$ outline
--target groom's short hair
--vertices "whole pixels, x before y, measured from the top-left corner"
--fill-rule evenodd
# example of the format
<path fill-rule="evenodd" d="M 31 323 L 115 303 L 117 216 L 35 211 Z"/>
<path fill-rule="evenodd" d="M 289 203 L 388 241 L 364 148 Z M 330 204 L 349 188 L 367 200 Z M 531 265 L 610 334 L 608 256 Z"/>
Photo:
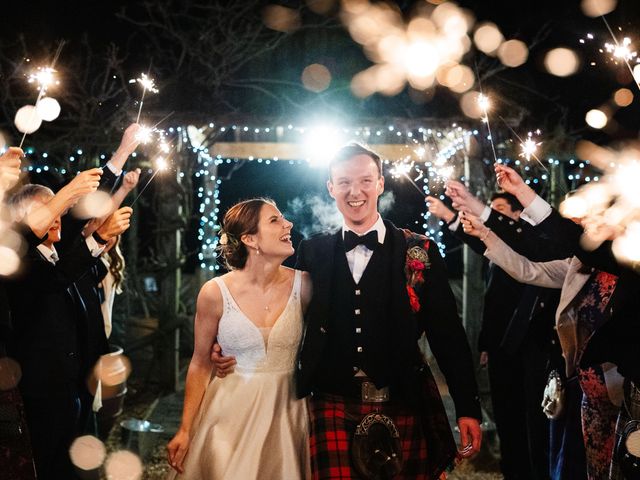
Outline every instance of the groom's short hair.
<path fill-rule="evenodd" d="M 332 159 L 329 164 L 329 180 L 331 180 L 332 171 L 334 166 L 347 161 L 356 156 L 361 155 L 366 155 L 370 157 L 375 164 L 378 170 L 380 176 L 382 176 L 382 163 L 381 158 L 377 153 L 356 142 L 351 142 L 338 150 Z"/>

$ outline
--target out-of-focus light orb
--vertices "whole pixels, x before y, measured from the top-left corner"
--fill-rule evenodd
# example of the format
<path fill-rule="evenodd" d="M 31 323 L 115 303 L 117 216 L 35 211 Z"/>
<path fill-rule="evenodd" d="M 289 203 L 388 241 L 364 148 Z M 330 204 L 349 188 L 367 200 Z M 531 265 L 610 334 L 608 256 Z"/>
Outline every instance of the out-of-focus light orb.
<path fill-rule="evenodd" d="M 137 480 L 141 478 L 143 473 L 143 466 L 139 457 L 130 451 L 120 450 L 109 455 L 105 464 L 105 472 L 109 480 Z"/>
<path fill-rule="evenodd" d="M 7 391 L 16 388 L 21 378 L 21 367 L 16 361 L 9 357 L 2 357 L 0 360 L 0 391 Z"/>
<path fill-rule="evenodd" d="M 609 13 L 615 9 L 617 4 L 617 0 L 582 0 L 581 7 L 584 14 L 591 17 L 596 17 L 604 15 Z"/>
<path fill-rule="evenodd" d="M 633 68 L 633 76 L 636 83 L 640 84 L 640 63 Z"/>
<path fill-rule="evenodd" d="M 306 89 L 317 93 L 326 90 L 330 85 L 332 77 L 330 72 L 326 66 L 316 63 L 307 66 L 302 73 L 301 79 L 303 84 Z"/>
<path fill-rule="evenodd" d="M 495 24 L 490 22 L 487 22 L 480 25 L 476 30 L 473 36 L 474 43 L 479 50 L 488 55 L 494 55 L 504 40 L 503 35 Z"/>
<path fill-rule="evenodd" d="M 108 214 L 113 206 L 111 196 L 106 192 L 98 190 L 82 197 L 72 212 L 74 216 L 85 219 L 102 217 Z"/>
<path fill-rule="evenodd" d="M 560 212 L 564 217 L 580 219 L 585 217 L 589 211 L 589 207 L 588 203 L 584 198 L 577 194 L 576 194 L 564 200 L 561 204 L 559 208 Z"/>
<path fill-rule="evenodd" d="M 69 453 L 72 463 L 78 468 L 85 471 L 89 471 L 97 469 L 103 464 L 106 457 L 106 448 L 103 442 L 91 435 L 87 435 L 76 438 L 73 442 L 70 448 Z"/>
<path fill-rule="evenodd" d="M 629 434 L 625 442 L 625 446 L 630 454 L 637 457 L 640 456 L 640 431 L 636 430 Z"/>
<path fill-rule="evenodd" d="M 455 73 L 451 71 L 448 73 L 455 74 L 457 79 L 459 77 L 458 81 L 452 81 L 452 79 L 448 78 L 449 82 L 449 88 L 453 91 L 457 93 L 463 93 L 469 90 L 474 86 L 475 82 L 475 77 L 474 73 L 471 68 L 465 65 L 459 65 L 453 69 Z"/>
<path fill-rule="evenodd" d="M 123 353 L 117 354 L 112 353 L 103 355 L 95 365 L 93 373 L 96 379 L 100 380 L 104 386 L 108 387 L 123 384 L 127 379 L 131 372 L 131 362 Z"/>
<path fill-rule="evenodd" d="M 21 133 L 30 134 L 38 130 L 42 123 L 42 119 L 39 115 L 36 107 L 32 105 L 27 105 L 22 107 L 17 111 L 14 119 L 14 123 L 16 127 Z"/>
<path fill-rule="evenodd" d="M 61 109 L 59 102 L 55 99 L 51 97 L 45 97 L 38 101 L 36 106 L 38 113 L 43 120 L 49 122 L 54 120 L 60 115 Z"/>
<path fill-rule="evenodd" d="M 498 57 L 502 63 L 506 66 L 513 68 L 523 65 L 527 61 L 528 55 L 528 48 L 526 44 L 519 40 L 514 39 L 503 42 L 498 49 Z"/>
<path fill-rule="evenodd" d="M 306 0 L 306 4 L 309 9 L 315 13 L 322 15 L 330 14 L 337 2 L 336 0 Z"/>
<path fill-rule="evenodd" d="M 612 250 L 616 258 L 624 262 L 636 263 L 640 261 L 640 222 L 635 221 L 628 224 L 624 233 L 613 241 Z"/>
<path fill-rule="evenodd" d="M 621 88 L 615 92 L 614 97 L 614 101 L 617 106 L 622 107 L 627 107 L 633 102 L 634 96 L 630 89 L 625 88 Z"/>
<path fill-rule="evenodd" d="M 19 268 L 20 264 L 20 258 L 16 251 L 4 245 L 0 245 L 0 276 L 6 276 L 14 274 Z"/>
<path fill-rule="evenodd" d="M 636 208 L 640 205 L 640 193 L 638 186 L 640 183 L 640 162 L 632 160 L 630 161 L 621 163 L 612 175 L 614 184 L 617 190 L 627 203 Z"/>
<path fill-rule="evenodd" d="M 433 43 L 423 40 L 411 42 L 406 49 L 404 61 L 405 67 L 410 77 L 426 77 L 434 74 L 440 63 L 439 54 Z"/>
<path fill-rule="evenodd" d="M 608 122 L 608 118 L 606 114 L 601 110 L 597 109 L 593 109 L 588 111 L 585 117 L 587 124 L 591 127 L 595 129 L 601 129 L 605 127 Z"/>
<path fill-rule="evenodd" d="M 578 56 L 573 50 L 561 47 L 550 50 L 546 55 L 544 61 L 545 67 L 549 73 L 561 77 L 566 77 L 572 75 L 578 70 L 580 63 Z"/>
<path fill-rule="evenodd" d="M 360 72 L 353 76 L 352 80 L 350 85 L 352 93 L 356 96 L 360 98 L 365 98 L 372 95 L 376 92 L 376 84 L 375 80 L 374 75 L 370 68 L 364 71 Z"/>
<path fill-rule="evenodd" d="M 276 31 L 285 32 L 292 32 L 299 28 L 301 23 L 298 10 L 279 5 L 272 4 L 265 7 L 262 13 L 264 25 L 268 28 Z"/>
<path fill-rule="evenodd" d="M 460 101 L 460 105 L 461 109 L 466 116 L 474 119 L 478 119 L 484 116 L 485 112 L 481 107 L 479 101 L 480 97 L 480 93 L 476 91 L 471 91 L 466 93 L 461 97 Z"/>

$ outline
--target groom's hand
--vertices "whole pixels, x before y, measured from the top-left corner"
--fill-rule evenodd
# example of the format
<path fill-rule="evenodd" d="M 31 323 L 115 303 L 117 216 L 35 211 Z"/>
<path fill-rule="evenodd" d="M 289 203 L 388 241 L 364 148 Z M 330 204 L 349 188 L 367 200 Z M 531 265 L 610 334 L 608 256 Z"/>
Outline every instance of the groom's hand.
<path fill-rule="evenodd" d="M 479 421 L 477 419 L 469 417 L 460 417 L 457 422 L 460 432 L 460 448 L 458 451 L 459 456 L 463 458 L 467 458 L 479 452 L 481 447 L 482 433 Z"/>
<path fill-rule="evenodd" d="M 214 364 L 216 371 L 216 376 L 222 378 L 234 371 L 234 367 L 237 363 L 234 356 L 222 356 L 221 349 L 220 345 L 216 342 L 212 347 L 211 356 L 211 360 Z"/>

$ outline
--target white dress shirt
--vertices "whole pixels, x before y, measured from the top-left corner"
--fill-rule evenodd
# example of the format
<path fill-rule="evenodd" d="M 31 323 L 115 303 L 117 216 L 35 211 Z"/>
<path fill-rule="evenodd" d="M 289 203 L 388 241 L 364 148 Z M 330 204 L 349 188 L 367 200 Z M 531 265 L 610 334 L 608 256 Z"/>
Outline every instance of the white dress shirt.
<path fill-rule="evenodd" d="M 347 261 L 355 283 L 358 284 L 368 263 L 374 252 L 364 245 L 360 244 L 350 251 L 346 252 Z M 386 228 L 380 215 L 379 214 L 376 222 L 370 229 L 363 233 L 357 235 L 362 236 L 372 231 L 376 231 L 378 235 L 378 242 L 383 245 L 386 233 Z M 345 232 L 351 230 L 343 223 L 342 234 L 344 239 Z"/>
<path fill-rule="evenodd" d="M 59 259 L 58 253 L 53 245 L 49 248 L 43 244 L 39 244 L 36 248 L 47 261 L 55 265 Z M 90 237 L 85 238 L 85 242 L 90 252 L 93 257 L 99 257 L 103 252 L 106 246 L 107 245 L 99 245 L 97 241 L 93 237 L 89 236 Z"/>

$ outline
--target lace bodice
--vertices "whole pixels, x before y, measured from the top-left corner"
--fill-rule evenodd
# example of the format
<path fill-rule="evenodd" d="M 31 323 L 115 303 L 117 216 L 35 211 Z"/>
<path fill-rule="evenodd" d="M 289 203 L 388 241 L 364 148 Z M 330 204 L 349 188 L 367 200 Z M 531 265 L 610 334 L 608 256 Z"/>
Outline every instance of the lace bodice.
<path fill-rule="evenodd" d="M 300 295 L 301 279 L 301 271 L 295 271 L 293 286 L 286 306 L 269 333 L 266 341 L 261 331 L 241 310 L 223 281 L 221 277 L 214 278 L 221 291 L 223 299 L 223 313 L 219 323 L 217 339 L 225 356 L 235 356 L 237 363 L 235 369 L 239 372 L 261 372 L 290 371 L 294 369 L 296 356 L 302 332 L 302 311 Z"/>

